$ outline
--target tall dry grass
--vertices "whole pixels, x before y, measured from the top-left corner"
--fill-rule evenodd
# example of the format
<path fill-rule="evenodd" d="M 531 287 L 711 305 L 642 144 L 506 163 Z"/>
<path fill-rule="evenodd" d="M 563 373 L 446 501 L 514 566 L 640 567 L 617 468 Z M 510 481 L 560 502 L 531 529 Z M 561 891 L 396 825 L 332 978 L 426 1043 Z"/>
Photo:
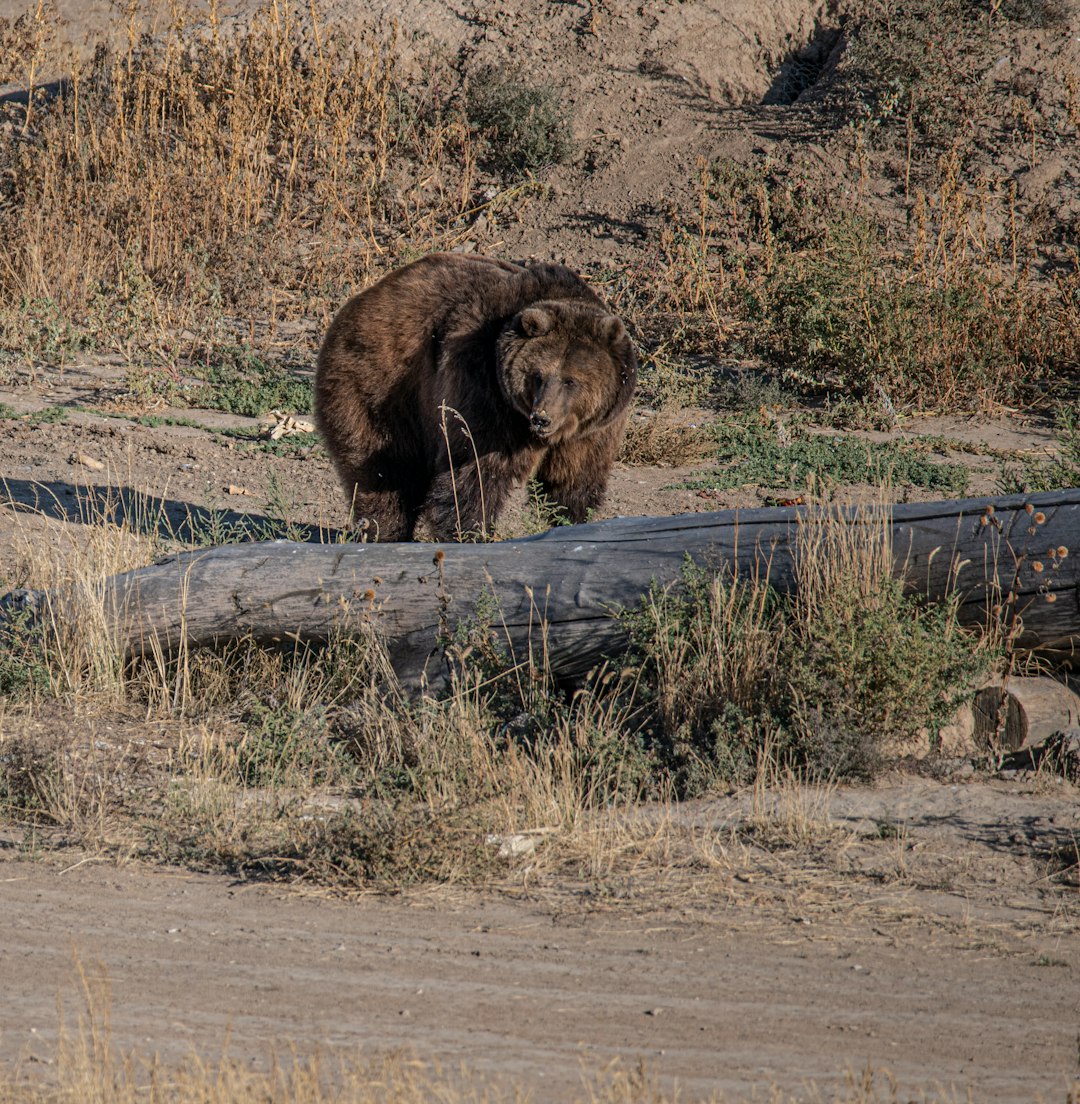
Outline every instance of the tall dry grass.
<path fill-rule="evenodd" d="M 126 4 L 127 37 L 121 45 L 101 43 L 88 61 L 60 49 L 54 10 L 41 2 L 18 24 L 0 28 L 0 70 L 33 87 L 43 73 L 64 76 L 57 94 L 33 93 L 26 105 L 8 106 L 9 127 L 0 132 L 0 161 L 8 193 L 0 209 L 0 235 L 7 245 L 0 263 L 0 307 L 9 351 L 64 338 L 166 359 L 213 340 L 224 319 L 241 320 L 244 337 L 253 311 L 264 324 L 323 310 L 347 288 L 401 259 L 454 242 L 473 203 L 474 160 L 469 128 L 461 115 L 443 107 L 448 74 L 431 69 L 414 80 L 403 73 L 393 34 L 356 41 L 325 21 L 317 4 L 270 0 L 243 25 L 222 29 L 217 9 L 176 0 L 167 29 L 152 38 L 138 33 L 144 11 L 136 0 Z"/>
<path fill-rule="evenodd" d="M 1072 402 L 1079 370 L 1080 270 L 1075 252 L 1063 256 L 1052 227 L 1040 236 L 1018 202 L 1015 186 L 974 170 L 958 154 L 943 156 L 930 177 L 912 191 L 903 223 L 880 210 L 862 190 L 804 173 L 769 163 L 701 163 L 698 212 L 673 218 L 640 264 L 611 278 L 611 297 L 653 348 L 642 379 L 645 394 L 660 406 L 704 402 L 716 381 L 686 368 L 688 357 L 749 359 L 783 379 L 794 392 L 848 402 L 859 400 L 894 417 L 909 409 L 996 412 L 1004 406 Z"/>

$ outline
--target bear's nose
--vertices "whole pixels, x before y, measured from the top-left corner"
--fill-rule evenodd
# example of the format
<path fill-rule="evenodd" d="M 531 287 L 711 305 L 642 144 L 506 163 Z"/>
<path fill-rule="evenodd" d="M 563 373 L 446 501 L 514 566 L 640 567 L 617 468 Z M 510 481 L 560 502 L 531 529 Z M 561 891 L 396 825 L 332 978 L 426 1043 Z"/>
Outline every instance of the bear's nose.
<path fill-rule="evenodd" d="M 551 419 L 543 409 L 538 411 L 533 411 L 530 418 L 531 425 L 535 428 L 542 429 L 546 428 L 550 426 Z"/>

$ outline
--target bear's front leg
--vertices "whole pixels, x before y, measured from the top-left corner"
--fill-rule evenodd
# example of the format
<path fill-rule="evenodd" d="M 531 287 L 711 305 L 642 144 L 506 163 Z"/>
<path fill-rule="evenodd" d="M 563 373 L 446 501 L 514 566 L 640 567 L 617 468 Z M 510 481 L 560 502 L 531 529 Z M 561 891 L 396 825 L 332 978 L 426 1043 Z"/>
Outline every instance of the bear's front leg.
<path fill-rule="evenodd" d="M 411 540 L 421 507 L 421 495 L 416 492 L 415 487 L 423 488 L 425 473 L 384 452 L 352 463 L 349 457 L 342 458 L 337 465 L 342 484 L 350 501 L 352 524 L 363 530 L 368 540 L 385 542 Z"/>
<path fill-rule="evenodd" d="M 536 474 L 542 493 L 574 524 L 585 522 L 590 512 L 598 507 L 603 499 L 611 466 L 617 453 L 621 440 L 621 426 L 605 428 L 585 437 L 575 438 L 552 447 L 541 462 Z"/>
<path fill-rule="evenodd" d="M 498 469 L 504 466 L 472 462 L 443 471 L 434 478 L 424 506 L 424 517 L 436 541 L 483 541 L 490 537 L 495 525 L 495 520 L 506 498 L 509 480 Z"/>
<path fill-rule="evenodd" d="M 505 457 L 490 454 L 480 458 L 479 463 L 474 459 L 441 472 L 434 479 L 424 507 L 424 515 L 435 539 L 441 541 L 468 541 L 485 540 L 492 536 L 495 522 L 510 489 L 520 478 L 513 464 Z"/>

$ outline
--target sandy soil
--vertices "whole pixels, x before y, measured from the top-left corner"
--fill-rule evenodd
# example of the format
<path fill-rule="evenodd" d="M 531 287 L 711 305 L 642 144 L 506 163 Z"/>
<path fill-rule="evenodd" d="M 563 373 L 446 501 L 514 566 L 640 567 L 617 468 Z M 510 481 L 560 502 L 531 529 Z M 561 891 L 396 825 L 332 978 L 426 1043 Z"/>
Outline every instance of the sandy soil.
<path fill-rule="evenodd" d="M 6 997 L 0 1013 L 0 1060 L 50 1061 L 54 1053 L 59 997 L 71 1027 L 85 1010 L 75 965 L 93 978 L 98 1011 L 109 1007 L 114 1043 L 178 1063 L 195 1050 L 214 1059 L 222 1053 L 260 1069 L 291 1043 L 303 1054 L 321 1046 L 367 1056 L 401 1048 L 453 1072 L 463 1063 L 483 1081 L 526 1087 L 534 1100 L 588 1099 L 584 1084 L 616 1060 L 626 1069 L 642 1063 L 657 1085 L 695 1100 L 719 1091 L 737 1096 L 774 1084 L 794 1093 L 813 1080 L 826 1093 L 866 1069 L 890 1072 L 907 1100 L 925 1089 L 932 1099 L 951 1099 L 951 1086 L 977 1101 L 1063 1101 L 1078 1074 L 1080 931 L 1076 873 L 1062 849 L 1074 848 L 1080 815 L 1070 786 L 907 778 L 833 796 L 827 813 L 832 844 L 819 854 L 726 850 L 717 858 L 723 874 L 704 892 L 641 882 L 605 897 L 594 892 L 427 893 L 401 899 L 370 897 L 339 901 L 177 871 L 28 856 L 0 843 L 0 958 Z M 685 816 L 719 837 L 741 809 L 736 798 L 686 807 Z"/>
<path fill-rule="evenodd" d="M 832 797 L 830 843 L 820 851 L 727 850 L 706 885 L 667 892 L 658 874 L 614 893 L 588 888 L 335 900 L 182 872 L 29 851 L 14 837 L 0 841 L 0 1061 L 48 1062 L 57 1032 L 56 1001 L 80 1007 L 74 959 L 108 978 L 114 1039 L 175 1061 L 197 1050 L 263 1064 L 274 1046 L 334 1046 L 375 1053 L 394 1048 L 528 1089 L 536 1101 L 585 1097 L 582 1072 L 638 1062 L 689 1100 L 710 1092 L 841 1084 L 847 1070 L 888 1068 L 907 1094 L 955 1087 L 980 1101 L 1063 1101 L 1080 1071 L 1080 901 L 1076 873 L 1080 820 L 1074 788 L 1050 779 L 978 780 L 962 773 L 939 780 L 901 774 L 874 788 L 844 790 Z M 416 55 L 434 45 L 475 57 L 518 57 L 565 88 L 574 108 L 583 161 L 553 172 L 554 195 L 482 248 L 593 265 L 635 251 L 643 262 L 670 206 L 692 209 L 695 159 L 761 151 L 827 163 L 832 154 L 818 118 L 802 104 L 776 105 L 787 58 L 813 40 L 828 73 L 830 5 L 809 0 L 600 2 L 596 35 L 585 3 L 442 4 L 431 0 L 334 0 L 331 14 L 357 25 L 397 18 Z M 18 503 L 18 525 L 45 540 L 65 540 L 79 529 L 79 487 L 124 488 L 159 502 L 175 526 L 200 508 L 338 526 L 345 510 L 327 461 L 318 450 L 280 458 L 242 452 L 210 431 L 246 420 L 184 409 L 201 426 L 147 427 L 79 411 L 62 423 L 0 422 L 0 556 L 11 555 Z M 124 403 L 124 367 L 101 359 L 26 373 L 0 394 L 20 414 L 71 403 L 98 408 Z M 1010 412 L 997 421 L 922 420 L 917 429 L 971 441 L 972 493 L 993 492 L 1003 451 L 1035 456 L 1052 444 L 1044 425 Z M 706 498 L 674 486 L 686 470 L 618 466 L 605 514 L 673 513 L 762 503 L 766 496 L 754 488 Z M 1051 217 L 1066 217 L 1076 202 L 1077 151 L 1058 150 L 1055 163 L 1024 186 L 1045 189 Z M 112 4 L 58 0 L 74 41 L 118 21 Z M 684 809 L 701 828 L 726 829 L 745 798 Z M 1046 36 L 1038 48 L 1047 67 L 1076 56 L 1075 27 Z M 1019 67 L 1035 46 L 1025 40 L 1008 63 Z M 19 0 L 0 0 L 0 18 L 24 10 Z"/>

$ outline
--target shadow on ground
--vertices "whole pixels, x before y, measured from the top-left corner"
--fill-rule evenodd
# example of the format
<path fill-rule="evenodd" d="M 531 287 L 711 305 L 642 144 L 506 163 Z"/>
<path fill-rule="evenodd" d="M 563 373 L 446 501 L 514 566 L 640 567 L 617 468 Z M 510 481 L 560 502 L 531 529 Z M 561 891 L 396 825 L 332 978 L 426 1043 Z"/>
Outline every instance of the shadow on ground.
<path fill-rule="evenodd" d="M 2 499 L 19 511 L 70 524 L 122 526 L 137 534 L 166 541 L 203 546 L 283 539 L 306 543 L 341 543 L 349 539 L 349 534 L 343 530 L 288 521 L 262 514 L 202 506 L 176 499 L 160 497 L 125 487 L 92 485 L 13 479 L 1 479 Z"/>

